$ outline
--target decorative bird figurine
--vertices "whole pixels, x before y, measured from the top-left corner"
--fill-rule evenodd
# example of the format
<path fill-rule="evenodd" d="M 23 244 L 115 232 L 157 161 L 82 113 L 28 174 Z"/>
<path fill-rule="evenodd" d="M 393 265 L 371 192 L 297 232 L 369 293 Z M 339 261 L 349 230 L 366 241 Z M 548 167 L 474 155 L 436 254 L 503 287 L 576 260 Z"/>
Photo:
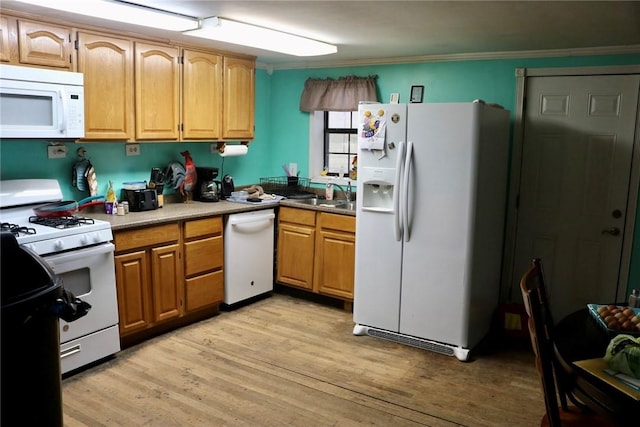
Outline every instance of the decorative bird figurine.
<path fill-rule="evenodd" d="M 197 176 L 196 167 L 190 154 L 189 151 L 184 151 L 180 153 L 185 157 L 185 175 L 184 179 L 180 184 L 179 189 L 180 193 L 183 197 L 185 203 L 193 201 L 193 191 L 195 190 L 197 183 Z"/>

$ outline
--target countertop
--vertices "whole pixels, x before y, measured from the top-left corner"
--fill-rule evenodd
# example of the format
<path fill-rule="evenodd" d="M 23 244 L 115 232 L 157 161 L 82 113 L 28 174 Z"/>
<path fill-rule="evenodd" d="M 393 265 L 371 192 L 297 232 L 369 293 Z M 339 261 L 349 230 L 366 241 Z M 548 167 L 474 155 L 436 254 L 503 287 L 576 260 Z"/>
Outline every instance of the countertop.
<path fill-rule="evenodd" d="M 294 199 L 283 199 L 278 202 L 255 204 L 236 203 L 227 201 L 211 202 L 203 202 L 195 201 L 187 203 L 177 202 L 165 202 L 164 206 L 155 210 L 136 212 L 131 212 L 123 216 L 109 215 L 103 212 L 101 208 L 90 207 L 82 212 L 88 217 L 109 222 L 114 231 L 178 221 L 196 219 L 205 217 L 222 215 L 274 208 L 281 206 L 287 206 L 311 210 L 327 212 L 352 216 L 356 216 L 354 211 L 301 204 Z"/>
<path fill-rule="evenodd" d="M 304 209 L 331 213 L 350 216 L 355 216 L 357 213 L 353 210 L 345 209 L 338 209 L 329 207 L 319 206 L 315 206 L 304 204 L 299 201 L 295 199 L 284 199 L 279 202 L 279 206 L 286 206 Z"/>
<path fill-rule="evenodd" d="M 194 219 L 213 216 L 226 215 L 234 213 L 246 212 L 277 207 L 277 203 L 249 205 L 225 201 L 213 202 L 204 202 L 194 201 L 187 203 L 178 202 L 172 203 L 165 203 L 163 207 L 153 210 L 137 212 L 131 212 L 123 216 L 111 215 L 101 212 L 97 209 L 84 211 L 84 214 L 88 217 L 109 222 L 114 231 L 137 227 L 141 227 L 171 222 Z"/>

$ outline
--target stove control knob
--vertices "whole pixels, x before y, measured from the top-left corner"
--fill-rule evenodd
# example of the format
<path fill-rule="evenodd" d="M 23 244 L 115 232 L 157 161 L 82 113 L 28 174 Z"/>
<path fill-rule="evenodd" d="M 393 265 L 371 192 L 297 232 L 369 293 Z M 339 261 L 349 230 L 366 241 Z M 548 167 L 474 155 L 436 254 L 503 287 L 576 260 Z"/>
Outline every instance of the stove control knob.
<path fill-rule="evenodd" d="M 82 245 L 87 245 L 89 243 L 89 239 L 87 235 L 83 235 L 81 238 L 81 241 L 80 241 Z"/>
<path fill-rule="evenodd" d="M 64 245 L 62 240 L 57 240 L 54 245 L 57 250 L 61 250 L 64 249 Z"/>

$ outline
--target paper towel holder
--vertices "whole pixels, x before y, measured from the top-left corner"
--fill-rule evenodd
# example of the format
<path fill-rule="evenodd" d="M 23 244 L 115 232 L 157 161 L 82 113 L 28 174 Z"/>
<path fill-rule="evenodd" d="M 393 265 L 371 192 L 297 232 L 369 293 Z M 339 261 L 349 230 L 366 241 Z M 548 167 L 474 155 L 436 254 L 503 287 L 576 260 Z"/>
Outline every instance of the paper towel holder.
<path fill-rule="evenodd" d="M 227 143 L 223 142 L 218 142 L 217 145 L 217 149 L 220 154 L 223 154 L 225 149 L 227 145 Z M 243 141 L 239 144 L 246 146 L 248 149 L 248 146 L 250 142 L 248 141 Z"/>

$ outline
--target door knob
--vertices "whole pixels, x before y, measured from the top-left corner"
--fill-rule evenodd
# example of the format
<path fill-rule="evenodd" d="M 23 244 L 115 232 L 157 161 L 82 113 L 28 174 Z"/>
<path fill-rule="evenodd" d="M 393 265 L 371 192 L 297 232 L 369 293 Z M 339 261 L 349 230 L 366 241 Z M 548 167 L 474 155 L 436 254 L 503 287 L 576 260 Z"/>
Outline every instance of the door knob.
<path fill-rule="evenodd" d="M 616 236 L 620 234 L 620 229 L 616 227 L 612 227 L 614 228 L 607 229 L 602 231 L 602 234 L 609 234 L 613 236 Z"/>

